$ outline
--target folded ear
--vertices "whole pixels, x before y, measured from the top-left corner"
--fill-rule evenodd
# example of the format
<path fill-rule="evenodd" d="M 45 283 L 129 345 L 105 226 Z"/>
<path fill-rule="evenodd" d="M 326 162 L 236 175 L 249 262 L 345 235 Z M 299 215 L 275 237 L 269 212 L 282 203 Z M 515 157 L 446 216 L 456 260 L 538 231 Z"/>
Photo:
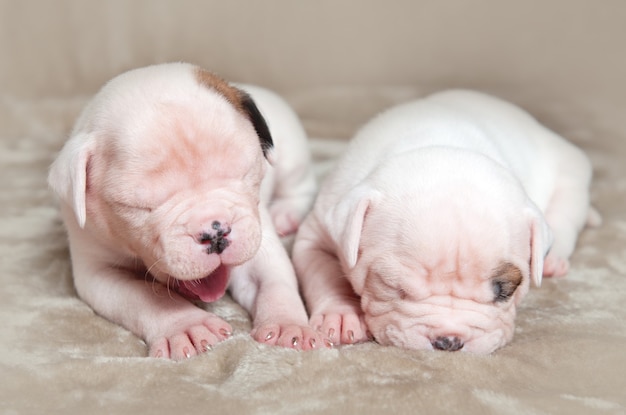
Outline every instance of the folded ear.
<path fill-rule="evenodd" d="M 274 145 L 272 137 L 269 128 L 265 119 L 259 110 L 254 101 L 248 93 L 238 88 L 241 105 L 241 109 L 251 122 L 259 138 L 263 153 L 267 160 L 272 164 L 274 163 L 272 156 L 272 152 Z"/>
<path fill-rule="evenodd" d="M 215 90 L 226 98 L 239 111 L 250 120 L 258 136 L 263 153 L 267 160 L 272 164 L 275 163 L 272 157 L 273 141 L 265 119 L 257 107 L 255 102 L 247 92 L 225 81 L 225 80 L 213 73 L 198 67 L 195 67 L 195 75 L 198 82 L 207 88 Z"/>
<path fill-rule="evenodd" d="M 375 190 L 365 185 L 360 185 L 349 192 L 331 209 L 327 213 L 324 218 L 324 223 L 328 231 L 331 238 L 334 242 L 348 267 L 353 268 L 357 262 L 361 235 L 364 222 L 368 210 L 372 204 L 378 197 L 379 193 Z"/>
<path fill-rule="evenodd" d="M 70 206 L 74 211 L 79 226 L 83 228 L 86 221 L 86 201 L 87 169 L 89 161 L 92 155 L 92 141 L 87 134 L 80 133 L 72 137 L 64 146 L 56 159 L 51 166 L 48 177 L 48 182 L 52 190 L 57 194 L 59 198 Z"/>
<path fill-rule="evenodd" d="M 534 203 L 529 200 L 527 210 L 527 216 L 529 220 L 531 232 L 530 247 L 531 245 L 530 270 L 531 279 L 538 288 L 541 284 L 543 272 L 544 259 L 552 244 L 552 232 L 541 212 Z"/>

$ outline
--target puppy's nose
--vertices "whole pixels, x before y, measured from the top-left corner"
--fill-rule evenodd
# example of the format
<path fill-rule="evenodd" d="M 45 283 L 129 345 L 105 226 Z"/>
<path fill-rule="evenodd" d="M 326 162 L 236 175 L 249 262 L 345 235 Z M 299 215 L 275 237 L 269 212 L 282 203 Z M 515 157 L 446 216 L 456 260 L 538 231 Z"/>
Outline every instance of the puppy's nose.
<path fill-rule="evenodd" d="M 220 254 L 230 245 L 230 241 L 227 238 L 231 231 L 230 227 L 226 225 L 222 225 L 222 223 L 218 221 L 213 221 L 211 225 L 211 230 L 203 231 L 198 238 L 199 244 L 208 245 L 207 249 L 207 253 L 211 254 L 214 253 Z"/>
<path fill-rule="evenodd" d="M 445 336 L 440 336 L 431 342 L 434 349 L 438 350 L 447 351 L 457 351 L 463 348 L 464 344 L 460 338 L 455 336 L 451 337 Z"/>

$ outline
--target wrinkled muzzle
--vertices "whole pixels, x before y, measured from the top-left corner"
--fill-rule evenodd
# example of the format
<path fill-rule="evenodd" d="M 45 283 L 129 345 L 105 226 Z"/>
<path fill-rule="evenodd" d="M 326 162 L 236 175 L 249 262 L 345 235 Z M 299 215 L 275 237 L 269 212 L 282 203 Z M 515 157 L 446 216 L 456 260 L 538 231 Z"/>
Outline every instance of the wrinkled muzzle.
<path fill-rule="evenodd" d="M 178 205 L 170 209 L 159 212 L 149 221 L 146 227 L 147 236 L 143 238 L 141 245 L 143 249 L 140 255 L 152 275 L 157 279 L 164 282 L 169 278 L 180 280 L 199 280 L 211 274 L 221 266 L 229 267 L 241 264 L 249 260 L 256 254 L 261 242 L 261 229 L 257 200 L 231 197 L 217 201 L 205 200 L 201 203 L 190 201 Z"/>
<path fill-rule="evenodd" d="M 462 351 L 478 354 L 488 354 L 503 346 L 512 339 L 514 330 L 515 306 L 510 306 L 507 310 L 494 305 L 475 303 L 469 300 L 462 300 L 463 308 L 454 307 L 445 307 L 426 303 L 408 304 L 400 304 L 390 311 L 386 313 L 374 316 L 366 312 L 365 320 L 375 339 L 381 344 L 416 350 Z"/>

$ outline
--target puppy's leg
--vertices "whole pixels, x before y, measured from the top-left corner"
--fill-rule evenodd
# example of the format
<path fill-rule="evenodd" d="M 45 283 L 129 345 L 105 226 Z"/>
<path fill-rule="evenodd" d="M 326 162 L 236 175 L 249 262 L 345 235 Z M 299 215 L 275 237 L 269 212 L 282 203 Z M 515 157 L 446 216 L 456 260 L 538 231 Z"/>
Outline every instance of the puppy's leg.
<path fill-rule="evenodd" d="M 313 175 L 307 167 L 303 166 L 297 170 L 309 170 L 308 172 L 300 171 L 294 171 L 282 174 L 276 185 L 276 190 L 269 208 L 271 213 L 272 219 L 277 232 L 281 236 L 287 236 L 296 232 L 299 226 L 310 209 L 314 199 L 316 185 Z"/>
<path fill-rule="evenodd" d="M 293 252 L 293 259 L 302 293 L 310 315 L 310 323 L 312 327 L 318 330 L 334 344 L 349 344 L 369 340 L 368 333 L 359 299 L 349 282 L 344 275 L 336 255 L 325 249 L 317 231 L 315 218 L 311 216 L 304 222 L 295 242 Z"/>
<path fill-rule="evenodd" d="M 152 277 L 146 277 L 105 262 L 93 260 L 93 255 L 74 246 L 72 250 L 74 280 L 76 289 L 80 297 L 100 315 L 124 327 L 145 340 L 149 348 L 149 355 L 153 357 L 171 358 L 177 360 L 187 358 L 208 350 L 213 345 L 229 337 L 232 330 L 230 325 L 217 316 L 197 307 L 159 283 L 152 281 Z"/>
<path fill-rule="evenodd" d="M 278 145 L 275 163 L 275 180 L 273 184 L 273 192 L 269 209 L 276 232 L 281 236 L 285 236 L 295 233 L 301 223 L 313 204 L 316 190 L 316 182 L 311 163 L 310 151 L 306 134 L 295 113 L 292 113 L 290 118 L 285 117 L 276 129 L 276 137 Z"/>
<path fill-rule="evenodd" d="M 322 337 L 309 326 L 306 311 L 299 295 L 296 276 L 288 256 L 276 232 L 271 225 L 271 219 L 268 212 L 261 208 L 261 218 L 263 225 L 263 239 L 259 251 L 251 261 L 233 269 L 230 287 L 231 294 L 235 300 L 250 312 L 253 322 L 252 337 L 258 342 L 303 350 L 307 350 L 318 347 L 323 343 Z"/>
<path fill-rule="evenodd" d="M 197 307 L 160 284 L 137 279 L 132 273 L 109 267 L 95 272 L 80 270 L 75 274 L 76 286 L 79 295 L 100 315 L 126 328 L 146 341 L 150 357 L 160 357 L 181 360 L 209 350 L 211 346 L 229 337 L 232 330 L 229 324 L 220 318 Z"/>
<path fill-rule="evenodd" d="M 544 214 L 547 222 L 553 233 L 553 243 L 544 261 L 543 276 L 563 276 L 569 271 L 569 258 L 574 250 L 579 233 L 586 223 L 591 225 L 598 224 L 601 220 L 599 214 L 590 206 L 589 195 L 589 186 L 591 178 L 591 166 L 586 156 L 576 148 L 565 148 L 562 153 L 563 158 L 560 162 L 554 190 L 552 196 Z"/>

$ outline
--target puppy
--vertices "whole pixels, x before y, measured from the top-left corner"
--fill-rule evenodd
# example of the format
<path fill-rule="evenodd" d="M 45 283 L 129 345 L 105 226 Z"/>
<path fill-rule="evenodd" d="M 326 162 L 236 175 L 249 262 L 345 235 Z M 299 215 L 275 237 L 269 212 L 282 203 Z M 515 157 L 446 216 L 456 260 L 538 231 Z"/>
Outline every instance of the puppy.
<path fill-rule="evenodd" d="M 578 234 L 588 218 L 595 222 L 600 219 L 589 205 L 590 163 L 584 153 L 541 125 L 520 109 L 495 98 L 469 91 L 447 91 L 393 108 L 369 122 L 354 138 L 347 151 L 323 185 L 313 209 L 298 232 L 293 251 L 294 262 L 312 326 L 319 329 L 335 343 L 351 343 L 366 340 L 370 332 L 379 343 L 414 349 L 460 350 L 486 355 L 512 340 L 516 307 L 529 289 L 530 279 L 538 286 L 543 276 L 560 276 L 566 274 Z"/>
<path fill-rule="evenodd" d="M 305 133 L 294 112 L 277 95 L 257 87 L 238 88 L 204 70 L 186 63 L 171 63 L 132 70 L 113 79 L 87 104 L 66 144 L 50 168 L 49 185 L 60 197 L 62 214 L 68 232 L 75 286 L 79 296 L 99 314 L 142 337 L 149 347 L 149 356 L 182 359 L 204 351 L 232 334 L 229 323 L 191 303 L 217 301 L 230 286 L 233 298 L 249 311 L 253 319 L 252 336 L 260 342 L 309 350 L 322 340 L 308 325 L 308 318 L 299 294 L 294 270 L 278 235 L 293 233 L 310 207 L 315 190 Z M 266 159 L 275 163 L 271 168 Z"/>

